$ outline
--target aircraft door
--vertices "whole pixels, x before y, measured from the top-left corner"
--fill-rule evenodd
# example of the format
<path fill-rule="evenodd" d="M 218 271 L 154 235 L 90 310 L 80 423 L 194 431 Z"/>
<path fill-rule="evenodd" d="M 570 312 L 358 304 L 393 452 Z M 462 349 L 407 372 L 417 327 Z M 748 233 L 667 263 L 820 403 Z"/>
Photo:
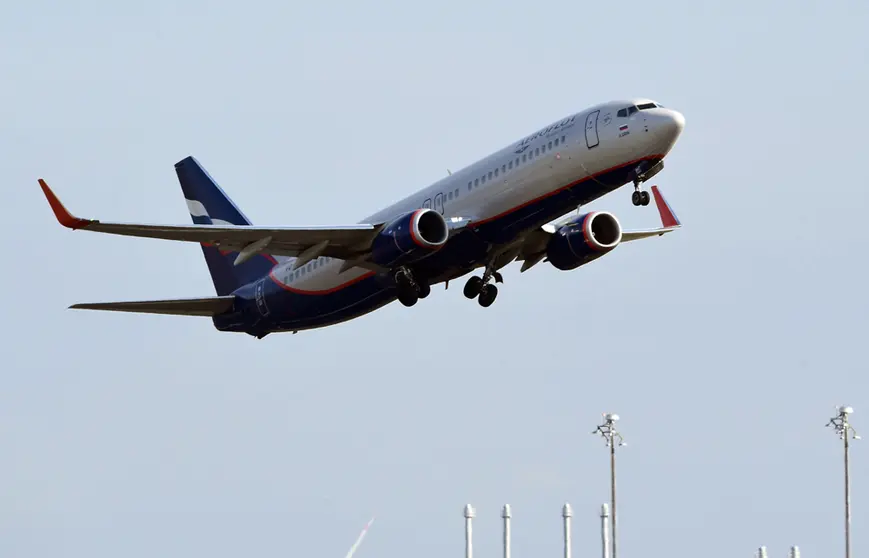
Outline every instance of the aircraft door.
<path fill-rule="evenodd" d="M 435 197 L 434 202 L 434 210 L 438 212 L 443 215 L 444 213 L 444 208 L 443 197 L 444 197 L 442 193 L 438 193 Z"/>
<path fill-rule="evenodd" d="M 585 130 L 587 146 L 590 150 L 599 144 L 599 140 L 597 127 L 598 119 L 600 112 L 598 109 L 588 114 L 585 125 Z"/>

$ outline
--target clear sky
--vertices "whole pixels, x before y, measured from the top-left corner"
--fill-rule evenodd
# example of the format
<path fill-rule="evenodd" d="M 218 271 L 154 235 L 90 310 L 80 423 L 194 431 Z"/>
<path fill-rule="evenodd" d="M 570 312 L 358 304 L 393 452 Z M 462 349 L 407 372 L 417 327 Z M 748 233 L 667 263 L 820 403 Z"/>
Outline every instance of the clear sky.
<path fill-rule="evenodd" d="M 782 558 L 793 543 L 809 558 L 842 554 L 841 442 L 824 425 L 840 402 L 855 406 L 854 425 L 869 432 L 866 355 L 867 303 L 866 153 L 869 9 L 863 0 L 748 2 L 387 2 L 169 1 L 130 2 L 33 0 L 4 5 L 0 19 L 0 157 L 5 255 L 0 284 L 5 295 L 0 425 L 0 556 L 92 558 L 285 556 L 342 558 L 369 517 L 378 516 L 357 558 L 457 558 L 463 551 L 463 505 L 477 507 L 476 555 L 495 558 L 501 553 L 499 507 L 513 504 L 515 557 L 557 557 L 561 551 L 560 507 L 568 500 L 575 508 L 574 553 L 599 553 L 598 509 L 607 498 L 607 449 L 591 433 L 605 411 L 619 412 L 628 445 L 619 455 L 620 556 L 749 556 L 761 543 Z M 565 273 L 543 264 L 522 275 L 509 266 L 497 302 L 487 310 L 461 296 L 461 281 L 408 309 L 396 303 L 364 318 L 325 330 L 257 339 L 216 332 L 206 319 L 70 311 L 71 303 L 213 295 L 201 251 L 194 245 L 71 232 L 57 225 L 35 181 L 44 176 L 71 210 L 83 216 L 123 221 L 189 223 L 172 164 L 193 153 L 257 225 L 348 224 L 561 117 L 598 102 L 634 96 L 649 97 L 685 113 L 687 127 L 656 181 L 685 225 L 678 233 L 627 245 L 586 267 Z M 854 553 L 869 549 L 869 448 L 853 447 Z M 613 210 L 627 228 L 656 226 L 655 207 L 632 207 L 629 187 L 598 200 L 593 207 Z"/>

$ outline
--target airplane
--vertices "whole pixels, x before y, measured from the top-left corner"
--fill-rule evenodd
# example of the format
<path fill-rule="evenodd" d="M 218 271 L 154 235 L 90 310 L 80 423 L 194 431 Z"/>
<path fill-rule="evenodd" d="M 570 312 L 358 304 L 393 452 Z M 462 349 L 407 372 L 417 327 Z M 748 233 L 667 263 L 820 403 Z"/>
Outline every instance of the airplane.
<path fill-rule="evenodd" d="M 408 196 L 354 225 L 307 227 L 254 226 L 192 155 L 174 165 L 194 225 L 118 223 L 79 218 L 67 210 L 42 177 L 38 181 L 60 225 L 75 230 L 199 243 L 217 295 L 203 298 L 76 304 L 69 308 L 211 317 L 217 331 L 241 332 L 261 339 L 272 332 L 294 332 L 326 327 L 360 317 L 397 300 L 409 308 L 429 296 L 432 287 L 482 269 L 465 282 L 463 294 L 487 308 L 495 301 L 503 277 L 499 271 L 513 261 L 522 261 L 521 273 L 544 261 L 563 271 L 573 270 L 608 254 L 621 243 L 666 234 L 682 226 L 656 185 L 645 191 L 643 184 L 663 169 L 665 159 L 684 130 L 684 115 L 653 100 L 639 98 L 602 103 L 565 117 Z M 607 211 L 581 212 L 582 206 L 627 184 L 633 184 L 632 205 L 646 207 L 654 196 L 662 227 L 645 230 L 624 231 L 615 215 Z"/>

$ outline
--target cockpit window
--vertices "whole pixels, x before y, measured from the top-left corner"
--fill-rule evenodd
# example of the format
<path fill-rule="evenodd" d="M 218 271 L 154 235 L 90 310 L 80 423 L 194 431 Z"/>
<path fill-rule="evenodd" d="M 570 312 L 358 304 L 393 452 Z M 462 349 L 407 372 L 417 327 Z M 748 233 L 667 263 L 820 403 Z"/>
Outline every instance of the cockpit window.
<path fill-rule="evenodd" d="M 637 112 L 638 108 L 635 106 L 630 106 L 630 107 L 622 109 L 620 109 L 617 113 L 617 117 L 626 117 L 631 115 Z"/>
<path fill-rule="evenodd" d="M 657 106 L 654 102 L 650 103 L 647 103 L 639 105 L 638 108 L 640 110 L 645 110 L 649 109 L 654 108 Z"/>

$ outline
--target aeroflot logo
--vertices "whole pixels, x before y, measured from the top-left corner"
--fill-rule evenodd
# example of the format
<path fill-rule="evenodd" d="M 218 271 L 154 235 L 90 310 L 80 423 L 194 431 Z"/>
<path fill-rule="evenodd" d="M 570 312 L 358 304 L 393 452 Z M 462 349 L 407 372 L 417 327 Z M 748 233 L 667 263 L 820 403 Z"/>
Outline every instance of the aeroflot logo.
<path fill-rule="evenodd" d="M 528 148 L 530 143 L 539 137 L 548 135 L 548 134 L 566 127 L 573 123 L 575 119 L 575 115 L 574 115 L 539 131 L 534 134 L 527 137 L 520 141 L 516 146 L 515 153 L 521 153 Z"/>

